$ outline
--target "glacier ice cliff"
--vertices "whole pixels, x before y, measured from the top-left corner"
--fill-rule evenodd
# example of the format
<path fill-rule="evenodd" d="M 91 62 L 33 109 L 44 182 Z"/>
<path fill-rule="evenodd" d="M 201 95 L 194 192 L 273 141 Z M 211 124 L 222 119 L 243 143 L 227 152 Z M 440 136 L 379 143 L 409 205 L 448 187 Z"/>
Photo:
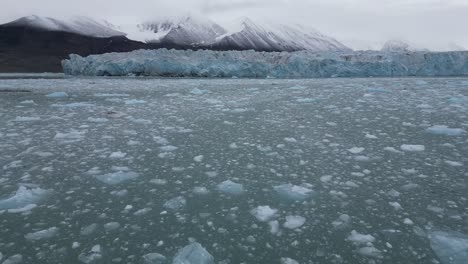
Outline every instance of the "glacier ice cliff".
<path fill-rule="evenodd" d="M 227 78 L 231 77 L 248 78 L 305 78 L 328 77 L 389 77 L 412 76 L 468 76 L 468 52 L 378 52 L 374 51 L 350 52 L 331 52 L 319 53 L 307 51 L 289 52 L 269 52 L 242 51 L 174 50 L 161 49 L 157 50 L 139 50 L 126 53 L 110 53 L 85 57 L 72 54 L 68 60 L 61 61 L 66 75 L 105 76 L 130 76 L 189 77 L 214 77 Z"/>

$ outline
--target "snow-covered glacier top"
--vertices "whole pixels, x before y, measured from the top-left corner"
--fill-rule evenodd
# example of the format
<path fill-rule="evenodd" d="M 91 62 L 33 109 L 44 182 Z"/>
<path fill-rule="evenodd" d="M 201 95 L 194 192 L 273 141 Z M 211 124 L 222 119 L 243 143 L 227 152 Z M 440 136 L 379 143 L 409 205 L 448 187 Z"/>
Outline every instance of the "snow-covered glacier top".
<path fill-rule="evenodd" d="M 419 76 L 468 76 L 468 52 L 445 52 L 441 53 L 427 52 L 376 52 L 372 51 L 360 52 L 334 52 L 316 53 L 308 51 L 288 52 L 266 52 L 244 51 L 172 50 L 160 49 L 158 50 L 141 50 L 125 53 L 112 53 L 83 57 L 76 55 L 70 55 L 70 59 L 62 62 L 65 74 L 72 75 L 103 76 L 124 76 L 131 75 L 181 77 L 223 77 L 264 78 L 268 77 L 281 78 L 349 77 L 366 77 Z"/>

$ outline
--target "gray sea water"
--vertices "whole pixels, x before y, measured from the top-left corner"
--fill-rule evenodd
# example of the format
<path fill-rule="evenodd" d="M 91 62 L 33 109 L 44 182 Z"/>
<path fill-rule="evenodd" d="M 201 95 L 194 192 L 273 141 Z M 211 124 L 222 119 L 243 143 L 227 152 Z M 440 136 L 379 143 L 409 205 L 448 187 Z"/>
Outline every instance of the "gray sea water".
<path fill-rule="evenodd" d="M 468 79 L 458 78 L 421 79 L 317 79 L 313 80 L 239 79 L 217 80 L 205 79 L 83 78 L 51 77 L 40 79 L 11 76 L 0 80 L 0 263 L 259 263 L 420 263 L 467 264 L 468 257 Z"/>

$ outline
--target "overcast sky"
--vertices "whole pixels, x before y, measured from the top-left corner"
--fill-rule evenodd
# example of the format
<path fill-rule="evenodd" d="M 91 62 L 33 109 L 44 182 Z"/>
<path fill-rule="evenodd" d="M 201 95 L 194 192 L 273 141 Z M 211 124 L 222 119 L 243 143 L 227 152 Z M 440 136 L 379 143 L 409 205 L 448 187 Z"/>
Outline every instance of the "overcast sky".
<path fill-rule="evenodd" d="M 441 50 L 457 46 L 468 48 L 468 0 L 169 0 L 12 0 L 1 0 L 0 17 L 0 22 L 7 22 L 21 16 L 33 14 L 55 17 L 59 16 L 82 15 L 105 19 L 115 24 L 119 24 L 132 19 L 140 22 L 168 14 L 175 15 L 189 12 L 201 14 L 221 24 L 242 16 L 303 24 L 313 27 L 324 33 L 332 36 L 354 48 L 361 49 L 371 47 L 376 48 L 388 39 L 397 39 L 406 41 L 420 48 L 424 47 Z"/>

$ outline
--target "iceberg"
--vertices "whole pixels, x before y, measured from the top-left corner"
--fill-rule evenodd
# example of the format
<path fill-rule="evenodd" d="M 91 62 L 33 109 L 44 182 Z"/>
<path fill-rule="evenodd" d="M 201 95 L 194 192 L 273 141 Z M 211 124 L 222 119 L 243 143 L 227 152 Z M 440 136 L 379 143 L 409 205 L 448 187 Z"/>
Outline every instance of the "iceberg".
<path fill-rule="evenodd" d="M 50 193 L 50 191 L 39 188 L 35 188 L 29 189 L 24 186 L 20 186 L 16 193 L 10 197 L 5 199 L 0 199 L 0 210 L 7 210 L 10 212 L 21 212 L 29 210 L 35 208 L 37 204 L 46 198 Z"/>
<path fill-rule="evenodd" d="M 233 182 L 229 180 L 227 180 L 217 185 L 217 190 L 222 193 L 229 195 L 239 195 L 243 193 L 244 192 L 243 185 L 238 183 Z"/>
<path fill-rule="evenodd" d="M 61 61 L 65 74 L 79 76 L 137 76 L 230 78 L 234 77 L 247 78 L 306 78 L 329 77 L 373 77 L 430 76 L 468 76 L 468 52 L 397 52 L 363 51 L 321 52 L 306 51 L 288 52 L 258 52 L 250 50 L 245 51 L 175 50 L 160 49 L 156 50 L 139 50 L 123 53 L 110 53 L 85 57 L 71 54 L 69 59 Z"/>
<path fill-rule="evenodd" d="M 274 190 L 280 198 L 284 201 L 292 202 L 299 201 L 304 201 L 316 193 L 311 189 L 305 187 L 289 184 L 282 184 L 284 185 L 280 185 L 273 187 Z"/>
<path fill-rule="evenodd" d="M 195 242 L 179 250 L 173 260 L 172 264 L 214 264 L 214 257 L 199 243 Z"/>
<path fill-rule="evenodd" d="M 429 235 L 430 243 L 433 250 L 438 257 L 442 264 L 464 264 L 468 259 L 468 236 L 464 235 L 460 233 L 454 232 L 433 231 Z"/>

